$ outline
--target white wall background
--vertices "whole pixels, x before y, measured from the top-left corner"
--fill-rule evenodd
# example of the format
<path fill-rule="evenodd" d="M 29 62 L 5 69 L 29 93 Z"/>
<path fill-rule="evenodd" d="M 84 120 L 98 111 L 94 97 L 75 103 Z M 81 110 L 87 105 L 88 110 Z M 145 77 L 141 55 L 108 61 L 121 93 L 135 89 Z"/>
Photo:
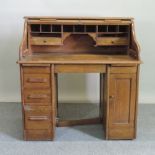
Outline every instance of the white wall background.
<path fill-rule="evenodd" d="M 23 16 L 92 16 L 104 17 L 109 16 L 116 16 L 133 17 L 135 18 L 136 30 L 137 38 L 141 46 L 141 56 L 144 63 L 141 67 L 140 86 L 140 103 L 155 103 L 155 52 L 154 48 L 155 42 L 155 0 L 88 0 L 23 0 L 0 0 L 0 101 L 6 101 L 8 102 L 15 101 L 13 102 L 20 101 L 20 90 L 19 69 L 16 61 L 18 58 L 18 52 L 19 44 L 21 40 L 23 28 Z M 88 101 L 95 102 L 98 98 L 99 91 L 98 84 L 100 83 L 95 84 L 96 81 L 98 81 L 98 76 L 93 74 L 87 75 L 80 74 L 79 76 L 73 74 L 71 77 L 66 74 L 59 77 L 59 81 L 61 86 L 63 86 L 59 90 L 63 101 L 68 99 L 72 100 L 81 101 Z"/>

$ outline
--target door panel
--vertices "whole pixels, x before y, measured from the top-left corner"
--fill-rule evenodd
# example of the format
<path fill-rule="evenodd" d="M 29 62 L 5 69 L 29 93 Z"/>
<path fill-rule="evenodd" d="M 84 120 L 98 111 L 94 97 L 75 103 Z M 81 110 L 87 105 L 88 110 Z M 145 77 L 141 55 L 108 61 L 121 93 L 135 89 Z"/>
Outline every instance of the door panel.
<path fill-rule="evenodd" d="M 136 83 L 136 75 L 134 74 L 111 74 L 110 76 L 109 87 L 110 85 L 109 92 L 109 125 L 108 123 L 109 131 L 109 137 L 111 137 L 111 139 L 132 139 L 133 134 L 131 134 L 131 132 L 133 133 L 134 128 L 135 108 L 135 103 Z M 126 134 L 123 133 L 125 132 Z M 125 134 L 125 138 L 124 136 Z"/>

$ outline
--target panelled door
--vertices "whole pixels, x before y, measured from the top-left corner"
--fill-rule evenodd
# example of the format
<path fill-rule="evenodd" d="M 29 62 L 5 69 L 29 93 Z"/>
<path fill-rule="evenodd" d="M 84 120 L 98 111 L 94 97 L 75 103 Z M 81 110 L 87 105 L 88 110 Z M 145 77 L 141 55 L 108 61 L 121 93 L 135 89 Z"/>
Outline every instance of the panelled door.
<path fill-rule="evenodd" d="M 135 130 L 134 131 L 135 125 L 134 127 L 135 113 L 136 93 L 136 74 L 130 74 L 124 73 L 126 74 L 115 73 L 117 74 L 110 74 L 109 87 L 109 110 L 108 115 L 109 113 L 108 128 L 108 139 L 133 139 Z"/>

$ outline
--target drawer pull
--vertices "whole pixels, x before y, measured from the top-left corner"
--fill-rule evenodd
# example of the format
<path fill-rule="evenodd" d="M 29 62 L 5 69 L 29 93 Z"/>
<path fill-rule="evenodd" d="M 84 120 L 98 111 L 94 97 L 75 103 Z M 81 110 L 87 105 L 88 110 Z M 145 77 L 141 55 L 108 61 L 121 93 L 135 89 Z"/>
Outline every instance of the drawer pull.
<path fill-rule="evenodd" d="M 42 121 L 49 120 L 49 117 L 47 116 L 30 116 L 29 115 L 28 120 L 33 121 Z"/>
<path fill-rule="evenodd" d="M 27 81 L 33 83 L 46 83 L 47 81 L 47 79 L 43 78 L 28 78 Z"/>
<path fill-rule="evenodd" d="M 27 98 L 30 99 L 43 99 L 47 98 L 47 95 L 43 94 L 38 94 L 34 95 L 28 95 Z"/>
<path fill-rule="evenodd" d="M 110 97 L 109 95 L 109 99 L 114 99 L 114 96 L 112 94 Z"/>

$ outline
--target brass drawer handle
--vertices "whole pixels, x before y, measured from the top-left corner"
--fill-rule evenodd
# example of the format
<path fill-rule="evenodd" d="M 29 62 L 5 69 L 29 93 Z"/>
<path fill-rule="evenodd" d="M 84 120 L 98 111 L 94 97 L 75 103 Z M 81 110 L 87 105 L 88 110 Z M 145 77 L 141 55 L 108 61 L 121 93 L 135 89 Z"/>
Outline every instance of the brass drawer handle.
<path fill-rule="evenodd" d="M 47 43 L 47 41 L 45 40 L 42 41 L 45 43 Z"/>
<path fill-rule="evenodd" d="M 47 98 L 47 95 L 43 94 L 37 94 L 33 95 L 28 95 L 27 98 L 30 99 L 43 99 Z"/>
<path fill-rule="evenodd" d="M 36 83 L 46 83 L 47 81 L 47 79 L 43 78 L 29 78 L 28 77 L 27 82 Z"/>
<path fill-rule="evenodd" d="M 33 121 L 42 121 L 49 120 L 49 117 L 47 116 L 30 116 L 29 115 L 28 120 Z"/>

